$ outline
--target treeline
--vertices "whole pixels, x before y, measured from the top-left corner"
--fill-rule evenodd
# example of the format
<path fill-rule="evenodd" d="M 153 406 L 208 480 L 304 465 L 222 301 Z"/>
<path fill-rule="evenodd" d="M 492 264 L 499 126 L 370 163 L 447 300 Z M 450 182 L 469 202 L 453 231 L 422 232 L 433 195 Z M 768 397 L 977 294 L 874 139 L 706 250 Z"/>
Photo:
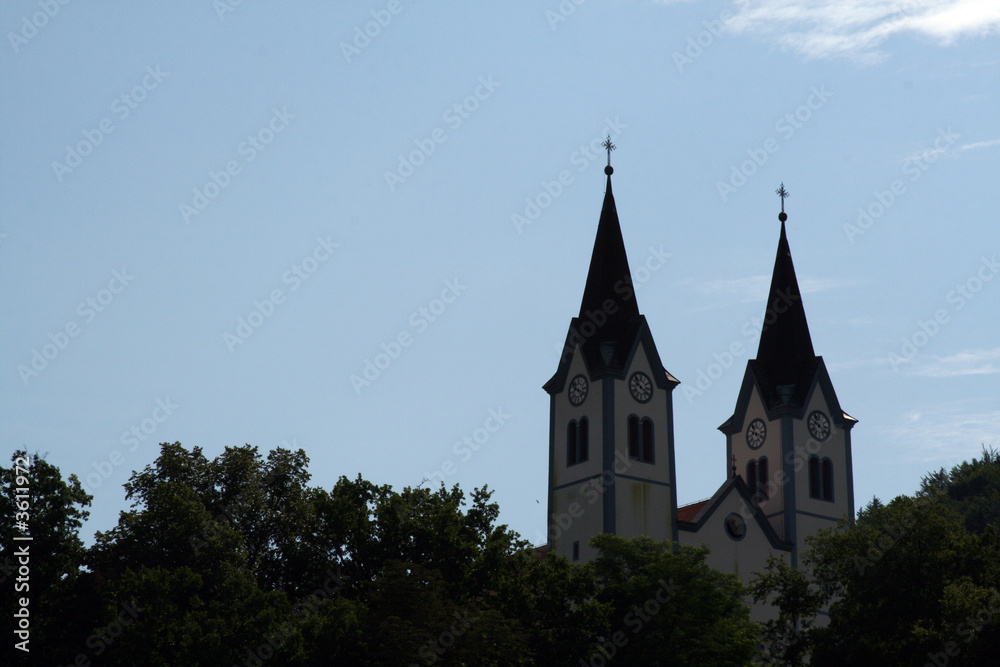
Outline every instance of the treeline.
<path fill-rule="evenodd" d="M 362 479 L 340 478 L 329 490 L 311 484 L 305 452 L 276 449 L 264 456 L 253 446 L 229 448 L 214 460 L 178 444 L 163 444 L 158 459 L 124 484 L 131 505 L 112 530 L 97 533 L 93 547 L 85 548 L 78 534 L 91 500 L 74 474 L 66 478 L 44 459 L 35 459 L 29 469 L 30 569 L 27 591 L 17 591 L 16 537 L 18 466 L 0 469 L 0 532 L 4 546 L 0 592 L 9 620 L 28 596 L 30 652 L 17 650 L 18 635 L 7 633 L 4 664 L 61 665 L 360 665 L 727 665 L 782 664 L 991 665 L 1000 648 L 1000 462 L 991 450 L 978 460 L 927 477 L 915 497 L 901 497 L 884 506 L 874 500 L 855 521 L 815 537 L 808 576 L 777 561 L 746 591 L 733 576 L 708 568 L 704 550 L 604 535 L 594 538 L 600 557 L 586 566 L 541 553 L 497 521 L 499 511 L 488 490 L 406 488 L 398 492 Z M 750 622 L 748 600 L 753 596 L 775 602 L 782 614 L 764 627 Z"/>

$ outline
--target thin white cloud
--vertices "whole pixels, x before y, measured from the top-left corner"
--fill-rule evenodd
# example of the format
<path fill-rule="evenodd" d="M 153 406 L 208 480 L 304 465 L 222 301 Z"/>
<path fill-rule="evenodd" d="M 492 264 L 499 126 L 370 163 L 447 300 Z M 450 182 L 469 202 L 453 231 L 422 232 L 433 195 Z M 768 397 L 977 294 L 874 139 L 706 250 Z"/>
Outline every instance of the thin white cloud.
<path fill-rule="evenodd" d="M 962 151 L 969 150 L 976 150 L 988 148 L 996 146 L 1000 146 L 1000 139 L 995 139 L 993 140 L 976 142 L 964 145 L 960 147 Z"/>
<path fill-rule="evenodd" d="M 697 283 L 692 278 L 682 283 L 687 286 L 693 286 L 695 290 L 702 294 L 712 296 L 718 295 L 735 297 L 742 303 L 765 301 L 770 286 L 771 274 L 731 279 L 726 279 Z M 800 292 L 804 294 L 815 293 L 855 285 L 857 281 L 850 279 L 812 278 L 798 279 Z"/>
<path fill-rule="evenodd" d="M 771 277 L 767 275 L 757 275 L 740 278 L 716 280 L 695 284 L 695 289 L 699 292 L 706 295 L 713 295 L 735 296 L 742 302 L 748 302 L 760 300 L 766 297 Z"/>
<path fill-rule="evenodd" d="M 923 362 L 911 373 L 914 375 L 938 378 L 967 376 L 972 375 L 990 375 L 1000 373 L 1000 347 L 989 350 L 975 350 L 965 351 L 944 357 L 934 356 L 932 361 Z"/>
<path fill-rule="evenodd" d="M 887 358 L 883 357 L 859 359 L 831 362 L 826 364 L 828 369 L 833 372 L 850 371 L 859 368 L 868 368 L 885 365 L 889 363 Z"/>
<path fill-rule="evenodd" d="M 942 45 L 948 45 L 963 37 L 1000 34 L 1000 3 L 996 0 L 733 0 L 735 16 L 727 22 L 726 29 L 734 32 L 773 36 L 777 44 L 812 58 L 846 57 L 868 64 L 884 59 L 887 55 L 878 49 L 889 37 L 899 34 L 913 34 L 931 39 Z M 669 5 L 671 0 L 659 0 Z"/>
<path fill-rule="evenodd" d="M 980 401 L 962 401 L 900 415 L 896 424 L 885 430 L 895 445 L 902 447 L 917 459 L 942 465 L 971 458 L 977 455 L 983 445 L 996 447 L 1000 442 L 1000 410 L 994 409 L 981 410 Z"/>

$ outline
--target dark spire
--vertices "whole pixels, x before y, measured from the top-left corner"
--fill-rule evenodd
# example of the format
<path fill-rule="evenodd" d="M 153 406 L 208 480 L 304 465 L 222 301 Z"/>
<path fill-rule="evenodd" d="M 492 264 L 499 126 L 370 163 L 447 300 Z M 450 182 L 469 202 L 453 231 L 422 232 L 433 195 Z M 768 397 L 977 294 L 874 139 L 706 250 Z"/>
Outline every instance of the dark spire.
<path fill-rule="evenodd" d="M 771 405 L 793 402 L 804 397 L 816 369 L 816 358 L 812 344 L 799 288 L 786 235 L 785 222 L 787 217 L 783 209 L 784 200 L 788 195 L 783 186 L 777 192 L 782 199 L 781 230 L 764 320 L 755 366 L 759 379 L 765 386 L 766 397 Z"/>
<path fill-rule="evenodd" d="M 581 305 L 580 317 L 584 318 L 587 312 L 603 311 L 608 315 L 607 334 L 616 335 L 619 329 L 615 324 L 623 324 L 640 315 L 635 298 L 623 239 L 612 190 L 611 177 L 613 169 L 609 164 L 605 169 L 607 176 L 607 185 L 586 285 Z M 615 148 L 609 139 L 605 144 L 610 159 L 610 151 Z M 608 299 L 616 303 L 613 309 L 606 308 Z"/>

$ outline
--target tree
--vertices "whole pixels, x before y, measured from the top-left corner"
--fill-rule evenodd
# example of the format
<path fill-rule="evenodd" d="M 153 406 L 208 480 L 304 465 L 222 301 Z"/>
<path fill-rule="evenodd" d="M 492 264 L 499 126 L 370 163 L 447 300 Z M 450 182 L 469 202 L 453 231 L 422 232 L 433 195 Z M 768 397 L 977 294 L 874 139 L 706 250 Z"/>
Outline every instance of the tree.
<path fill-rule="evenodd" d="M 792 649 L 782 653 L 786 665 L 802 658 L 796 646 L 812 647 L 811 665 L 990 665 L 1000 650 L 1000 556 L 999 517 L 995 509 L 1000 487 L 1000 460 L 994 450 L 984 450 L 982 458 L 925 476 L 916 496 L 900 496 L 886 504 L 875 499 L 859 512 L 855 523 L 844 520 L 835 528 L 822 531 L 808 540 L 810 548 L 804 556 L 805 571 L 797 571 L 774 563 L 754 584 L 754 592 L 761 596 L 772 595 L 781 615 L 767 627 L 777 646 Z M 812 625 L 816 604 L 829 610 L 829 623 L 823 627 Z M 800 625 L 801 642 L 792 644 L 794 625 Z"/>
<path fill-rule="evenodd" d="M 937 472 L 926 475 L 922 480 L 918 497 L 937 497 L 938 492 L 944 492 L 942 499 L 962 516 L 966 527 L 972 533 L 983 534 L 989 527 L 1000 528 L 1000 452 L 993 448 L 987 448 L 984 444 L 981 458 L 967 461 L 955 466 L 948 473 L 942 468 Z"/>
<path fill-rule="evenodd" d="M 759 626 L 750 620 L 750 610 L 744 599 L 745 591 L 736 576 L 714 570 L 705 561 L 707 550 L 703 548 L 682 547 L 670 542 L 655 542 L 647 538 L 626 539 L 603 533 L 590 541 L 601 552 L 593 564 L 600 587 L 597 599 L 611 606 L 611 627 L 608 634 L 595 649 L 595 656 L 600 654 L 620 665 L 730 666 L 751 664 L 757 653 Z"/>
<path fill-rule="evenodd" d="M 806 664 L 811 650 L 810 631 L 814 624 L 816 614 L 829 600 L 818 585 L 814 583 L 806 573 L 790 566 L 784 559 L 771 555 L 768 560 L 765 571 L 757 574 L 748 588 L 755 602 L 767 602 L 778 609 L 778 618 L 763 622 L 768 663 L 793 667 Z"/>
<path fill-rule="evenodd" d="M 0 538 L 6 547 L 0 566 L 0 594 L 5 612 L 11 619 L 21 598 L 27 598 L 30 617 L 30 655 L 15 649 L 11 634 L 4 643 L 5 664 L 16 664 L 30 657 L 32 664 L 56 664 L 57 657 L 79 649 L 87 636 L 91 614 L 87 604 L 90 582 L 82 566 L 86 550 L 77 533 L 88 516 L 92 496 L 86 493 L 75 474 L 63 481 L 60 470 L 38 454 L 29 456 L 25 450 L 17 450 L 11 458 L 12 466 L 0 468 Z M 15 553 L 27 548 L 26 565 Z M 31 541 L 15 541 L 13 537 L 30 535 Z M 18 573 L 22 565 L 27 568 L 27 576 Z"/>
<path fill-rule="evenodd" d="M 550 636 L 571 637 L 564 624 L 585 618 L 593 591 L 586 577 L 569 576 L 553 561 L 528 560 L 527 544 L 497 521 L 499 510 L 486 488 L 474 490 L 468 499 L 459 488 L 393 490 L 361 479 L 340 478 L 330 491 L 310 486 L 305 452 L 276 449 L 264 457 L 252 446 L 229 448 L 212 461 L 198 447 L 188 450 L 176 443 L 162 445 L 157 461 L 131 476 L 125 487 L 133 508 L 121 514 L 117 527 L 99 534 L 88 559 L 102 583 L 98 600 L 105 619 L 124 606 L 136 610 L 136 618 L 101 655 L 105 664 L 257 664 L 269 658 L 282 665 L 358 664 L 529 664 L 536 649 Z M 557 599 L 554 593 L 523 588 L 526 581 L 543 582 L 548 575 L 580 593 Z M 561 628 L 548 633 L 541 616 L 518 617 L 519 608 L 552 610 Z M 509 604 L 502 592 L 517 593 L 519 604 Z M 523 597 L 543 597 L 541 605 L 523 601 Z"/>

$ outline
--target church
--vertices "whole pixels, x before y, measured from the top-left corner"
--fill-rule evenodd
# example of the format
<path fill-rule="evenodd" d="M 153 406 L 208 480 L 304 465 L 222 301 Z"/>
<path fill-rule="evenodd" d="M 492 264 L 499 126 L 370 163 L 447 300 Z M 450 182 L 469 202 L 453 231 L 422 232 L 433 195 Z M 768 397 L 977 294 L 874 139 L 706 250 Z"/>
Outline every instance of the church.
<path fill-rule="evenodd" d="M 548 504 L 548 551 L 582 563 L 597 557 L 589 543 L 594 534 L 610 533 L 628 538 L 640 536 L 711 548 L 707 563 L 720 571 L 736 573 L 745 585 L 764 568 L 771 553 L 800 568 L 806 537 L 855 513 L 850 435 L 856 420 L 841 409 L 823 359 L 814 352 L 785 230 L 784 185 L 776 192 L 781 196 L 780 235 L 756 358 L 749 360 L 732 414 L 718 427 L 726 439 L 717 446 L 720 466 L 725 462 L 726 479 L 710 499 L 679 507 L 677 500 L 672 391 L 681 383 L 664 366 L 646 320 L 637 304 L 612 188 L 609 140 L 606 190 L 579 315 L 572 319 L 556 372 L 543 387 L 550 397 Z M 754 606 L 755 619 L 773 615 L 769 607 Z"/>

